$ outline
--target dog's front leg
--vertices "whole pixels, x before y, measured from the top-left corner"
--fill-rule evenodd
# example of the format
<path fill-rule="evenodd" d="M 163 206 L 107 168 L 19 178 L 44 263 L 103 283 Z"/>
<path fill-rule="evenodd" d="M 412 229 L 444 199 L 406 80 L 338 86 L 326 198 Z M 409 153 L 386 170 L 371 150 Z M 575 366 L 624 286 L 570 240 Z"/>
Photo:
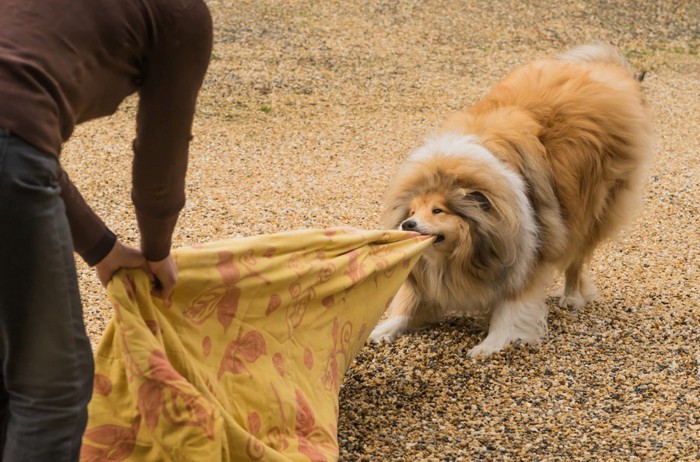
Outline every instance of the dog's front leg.
<path fill-rule="evenodd" d="M 390 343 L 408 331 L 418 329 L 432 323 L 439 321 L 442 314 L 438 307 L 430 307 L 434 305 L 424 303 L 411 283 L 407 281 L 400 288 L 391 303 L 387 313 L 387 319 L 376 326 L 370 335 L 369 340 L 375 343 L 385 342 Z"/>
<path fill-rule="evenodd" d="M 547 307 L 545 301 L 544 288 L 538 288 L 515 299 L 502 301 L 494 310 L 490 320 L 488 333 L 485 339 L 468 353 L 469 357 L 488 356 L 501 350 L 511 343 L 518 341 L 528 344 L 538 344 L 547 336 Z"/>

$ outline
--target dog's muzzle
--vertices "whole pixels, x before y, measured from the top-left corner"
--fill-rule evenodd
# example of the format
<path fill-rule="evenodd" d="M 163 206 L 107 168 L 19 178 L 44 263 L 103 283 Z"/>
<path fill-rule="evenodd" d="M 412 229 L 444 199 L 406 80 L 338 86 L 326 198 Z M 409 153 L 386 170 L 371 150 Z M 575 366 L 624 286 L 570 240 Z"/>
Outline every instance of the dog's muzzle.
<path fill-rule="evenodd" d="M 418 223 L 414 220 L 409 219 L 401 223 L 400 228 L 404 231 L 408 231 L 417 232 L 423 235 L 432 235 L 436 237 L 436 238 L 433 244 L 437 244 L 441 242 L 445 239 L 444 235 L 439 234 L 435 234 L 427 232 L 419 228 Z"/>

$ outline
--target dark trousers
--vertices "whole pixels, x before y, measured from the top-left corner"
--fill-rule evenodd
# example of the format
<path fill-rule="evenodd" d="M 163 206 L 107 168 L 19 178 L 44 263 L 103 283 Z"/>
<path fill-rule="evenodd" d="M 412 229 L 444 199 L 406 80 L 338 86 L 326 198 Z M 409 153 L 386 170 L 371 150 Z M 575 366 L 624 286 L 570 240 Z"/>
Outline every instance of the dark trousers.
<path fill-rule="evenodd" d="M 91 397 L 94 368 L 91 348 L 84 327 L 70 232 L 57 180 L 58 163 L 55 157 L 39 151 L 0 127 L 0 442 L 0 454 L 5 462 L 35 461 L 40 462 L 77 461 L 87 418 L 87 405 Z"/>

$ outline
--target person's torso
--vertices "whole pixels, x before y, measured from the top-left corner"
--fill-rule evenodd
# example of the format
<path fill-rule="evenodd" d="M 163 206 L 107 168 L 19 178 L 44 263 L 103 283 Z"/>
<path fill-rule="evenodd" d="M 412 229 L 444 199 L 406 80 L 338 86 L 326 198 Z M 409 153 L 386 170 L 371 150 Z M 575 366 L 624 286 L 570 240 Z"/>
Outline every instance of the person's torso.
<path fill-rule="evenodd" d="M 39 2 L 23 0 L 6 0 L 0 18 L 0 124 L 41 149 L 58 154 L 61 143 L 69 138 L 76 124 L 92 119 L 114 113 L 124 98 L 137 90 L 145 60 L 156 30 L 158 18 L 153 6 L 160 0 L 45 0 Z"/>

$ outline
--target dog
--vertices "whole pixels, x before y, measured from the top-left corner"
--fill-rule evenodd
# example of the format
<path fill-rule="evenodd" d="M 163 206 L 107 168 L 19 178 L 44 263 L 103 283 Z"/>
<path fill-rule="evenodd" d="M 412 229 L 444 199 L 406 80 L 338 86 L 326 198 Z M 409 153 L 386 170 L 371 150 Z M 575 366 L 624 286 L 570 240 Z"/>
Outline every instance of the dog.
<path fill-rule="evenodd" d="M 601 42 L 576 47 L 558 57 L 536 61 L 522 66 L 493 87 L 485 97 L 465 111 L 448 116 L 440 128 L 407 158 L 388 187 L 383 205 L 382 226 L 434 236 L 433 245 L 426 250 L 388 307 L 387 318 L 370 333 L 370 342 L 391 342 L 404 333 L 441 321 L 449 313 L 464 313 L 483 320 L 489 331 L 483 341 L 468 352 L 469 357 L 488 356 L 512 343 L 539 344 L 547 335 L 546 288 L 557 271 L 563 271 L 565 280 L 559 302 L 562 307 L 580 308 L 598 296 L 588 274 L 590 261 L 597 246 L 605 240 L 616 238 L 640 211 L 646 172 L 654 154 L 654 140 L 649 112 L 641 90 L 641 78 L 617 49 Z"/>

